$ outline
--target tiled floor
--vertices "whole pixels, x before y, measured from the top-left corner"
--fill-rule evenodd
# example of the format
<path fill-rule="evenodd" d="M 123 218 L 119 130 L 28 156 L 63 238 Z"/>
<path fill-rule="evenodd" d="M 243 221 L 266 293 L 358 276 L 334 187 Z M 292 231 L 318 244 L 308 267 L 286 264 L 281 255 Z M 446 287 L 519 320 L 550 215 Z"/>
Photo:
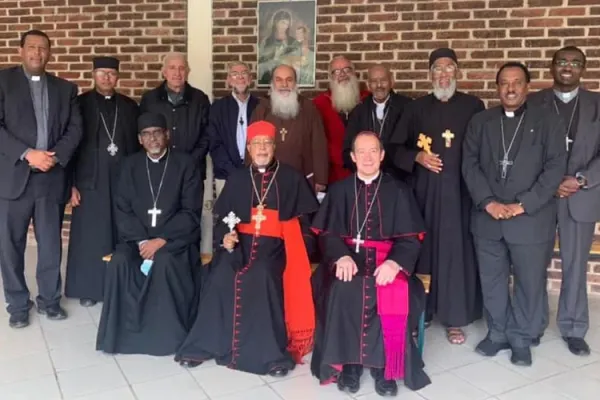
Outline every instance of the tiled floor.
<path fill-rule="evenodd" d="M 335 386 L 320 387 L 309 372 L 308 365 L 299 366 L 289 377 L 279 380 L 268 377 L 260 377 L 222 368 L 210 363 L 192 371 L 181 369 L 170 357 L 162 358 L 143 356 L 108 356 L 94 351 L 95 333 L 101 308 L 83 309 L 74 301 L 63 301 L 71 317 L 67 321 L 51 322 L 32 313 L 32 325 L 24 330 L 13 330 L 8 327 L 8 317 L 0 299 L 0 400 L 34 399 L 39 400 L 70 399 L 102 400 L 159 399 L 196 400 L 211 399 L 234 400 L 307 400 L 352 399 L 338 391 Z M 539 347 L 534 350 L 534 365 L 529 368 L 515 367 L 508 361 L 509 353 L 503 352 L 493 359 L 484 359 L 472 350 L 485 333 L 484 323 L 478 323 L 468 328 L 468 342 L 463 346 L 452 346 L 446 341 L 441 327 L 433 325 L 426 333 L 425 363 L 434 384 L 418 392 L 411 392 L 402 387 L 398 398 L 408 400 L 428 399 L 433 400 L 542 400 L 597 400 L 600 392 L 600 298 L 591 299 L 592 327 L 587 337 L 594 352 L 590 357 L 583 358 L 572 356 L 559 338 L 555 324 L 551 325 Z M 364 374 L 362 390 L 355 397 L 362 400 L 377 400 L 369 374 Z M 28 281 L 35 288 L 34 270 L 28 267 Z M 31 248 L 28 253 L 29 266 L 33 265 L 35 255 Z M 556 297 L 552 297 L 552 305 L 555 310 Z"/>

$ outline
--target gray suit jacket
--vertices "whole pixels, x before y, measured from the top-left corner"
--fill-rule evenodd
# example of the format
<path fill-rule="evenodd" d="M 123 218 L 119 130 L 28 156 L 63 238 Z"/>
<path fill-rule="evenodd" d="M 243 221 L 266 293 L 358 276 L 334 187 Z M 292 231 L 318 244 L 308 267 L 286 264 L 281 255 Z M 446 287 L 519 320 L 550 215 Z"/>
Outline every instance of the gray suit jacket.
<path fill-rule="evenodd" d="M 566 174 L 573 177 L 578 173 L 586 177 L 588 182 L 587 186 L 567 199 L 570 215 L 578 222 L 595 222 L 600 221 L 600 94 L 580 88 L 579 93 L 579 116 L 576 137 L 569 154 Z M 548 112 L 557 113 L 553 103 L 555 93 L 551 87 L 530 95 L 529 101 L 547 108 Z M 567 129 L 559 133 L 563 141 Z"/>
<path fill-rule="evenodd" d="M 471 231 L 475 236 L 492 240 L 503 240 L 515 244 L 533 244 L 554 240 L 556 225 L 556 200 L 554 196 L 564 174 L 566 166 L 566 149 L 561 134 L 565 129 L 560 118 L 555 114 L 549 116 L 543 107 L 528 104 L 521 140 L 513 164 L 505 181 L 499 179 L 499 167 L 501 143 L 499 137 L 502 107 L 495 107 L 476 114 L 470 121 L 463 144 L 462 174 L 474 204 L 471 221 Z M 522 203 L 525 210 L 525 214 L 506 220 L 495 220 L 484 209 L 491 201 L 507 204 Z"/>

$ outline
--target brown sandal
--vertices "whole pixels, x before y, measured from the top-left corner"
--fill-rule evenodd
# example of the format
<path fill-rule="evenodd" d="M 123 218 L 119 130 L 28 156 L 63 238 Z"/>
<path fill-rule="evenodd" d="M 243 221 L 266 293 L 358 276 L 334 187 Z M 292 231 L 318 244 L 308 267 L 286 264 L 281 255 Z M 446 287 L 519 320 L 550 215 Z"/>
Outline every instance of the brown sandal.
<path fill-rule="evenodd" d="M 456 328 L 448 327 L 450 328 L 446 328 L 446 332 L 447 340 L 452 344 L 457 345 L 461 345 L 465 343 L 466 339 L 466 337 L 464 331 L 460 328 Z"/>

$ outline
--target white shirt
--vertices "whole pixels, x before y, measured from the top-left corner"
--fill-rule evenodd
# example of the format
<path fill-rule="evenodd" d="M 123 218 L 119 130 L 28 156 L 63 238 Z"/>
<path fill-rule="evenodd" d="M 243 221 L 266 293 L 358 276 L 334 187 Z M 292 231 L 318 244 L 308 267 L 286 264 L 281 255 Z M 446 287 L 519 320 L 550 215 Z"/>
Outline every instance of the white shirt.
<path fill-rule="evenodd" d="M 248 124 L 247 117 L 247 110 L 249 95 L 245 101 L 241 101 L 233 92 L 232 94 L 233 98 L 235 99 L 238 105 L 238 116 L 236 122 L 236 141 L 241 160 L 244 160 L 245 156 L 246 146 L 247 128 Z"/>

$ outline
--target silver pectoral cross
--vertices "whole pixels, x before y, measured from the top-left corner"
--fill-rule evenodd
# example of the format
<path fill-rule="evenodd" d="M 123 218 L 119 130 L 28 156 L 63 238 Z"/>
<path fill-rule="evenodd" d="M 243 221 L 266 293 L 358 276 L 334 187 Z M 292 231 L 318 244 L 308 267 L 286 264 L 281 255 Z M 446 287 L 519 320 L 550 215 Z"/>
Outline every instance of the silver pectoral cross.
<path fill-rule="evenodd" d="M 352 239 L 353 243 L 355 243 L 355 253 L 359 253 L 361 243 L 362 245 L 366 241 L 362 240 L 361 239 L 361 235 L 359 232 L 356 237 Z"/>
<path fill-rule="evenodd" d="M 505 156 L 502 161 L 499 162 L 500 166 L 501 164 L 502 170 L 501 175 L 502 179 L 506 179 L 508 170 L 508 167 L 513 165 L 513 161 L 507 160 L 509 159 Z"/>
<path fill-rule="evenodd" d="M 148 210 L 148 214 L 152 216 L 151 225 L 152 227 L 156 227 L 157 220 L 157 216 L 161 214 L 162 212 L 161 210 L 156 208 L 156 206 L 155 205 L 152 209 Z"/>
<path fill-rule="evenodd" d="M 568 135 L 564 137 L 566 138 L 565 139 L 566 151 L 568 152 L 570 149 L 570 144 L 574 142 L 573 141 Z"/>
<path fill-rule="evenodd" d="M 233 228 L 241 221 L 232 211 L 228 213 L 228 214 L 222 221 L 229 227 L 230 233 L 233 232 Z"/>
<path fill-rule="evenodd" d="M 107 150 L 110 154 L 111 156 L 115 156 L 119 150 L 117 145 L 113 142 L 111 142 L 107 148 Z"/>

